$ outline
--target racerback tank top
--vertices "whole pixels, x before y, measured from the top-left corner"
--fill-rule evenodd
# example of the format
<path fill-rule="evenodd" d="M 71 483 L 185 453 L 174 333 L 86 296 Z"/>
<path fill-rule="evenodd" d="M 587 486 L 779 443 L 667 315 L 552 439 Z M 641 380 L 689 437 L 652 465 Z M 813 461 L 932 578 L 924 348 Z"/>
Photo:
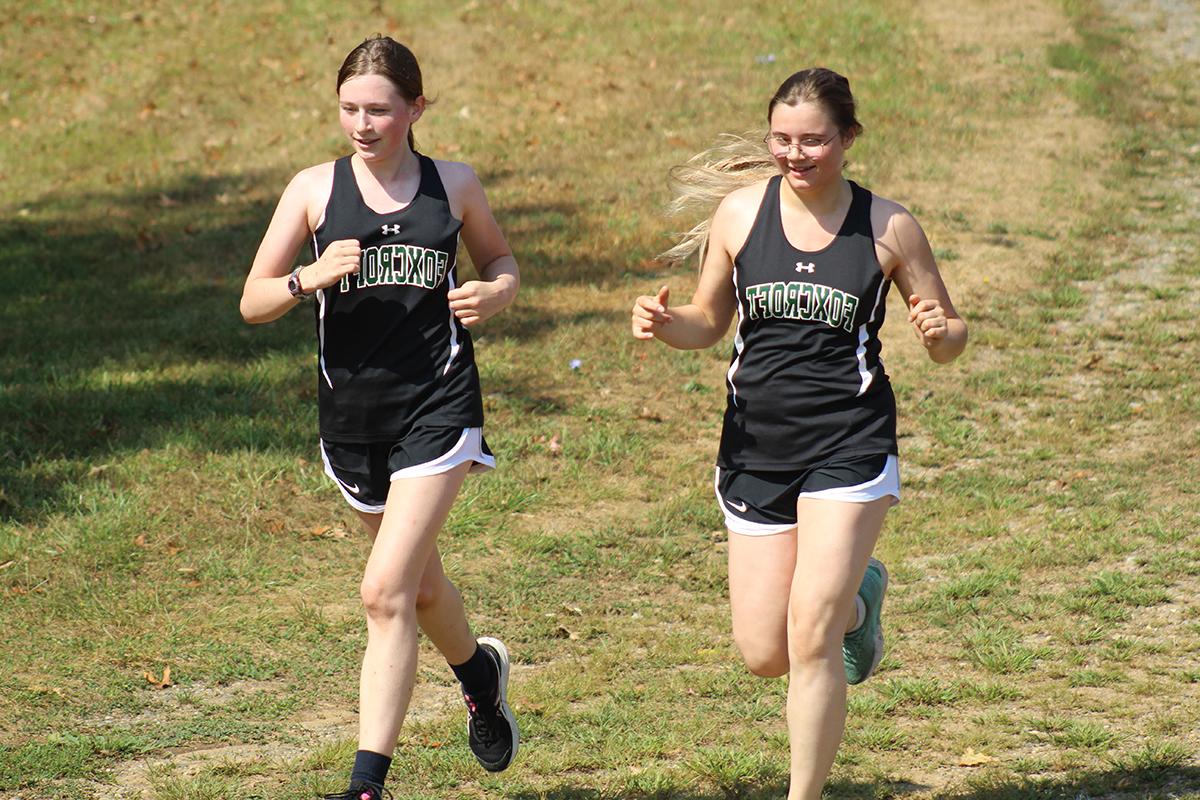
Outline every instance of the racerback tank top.
<path fill-rule="evenodd" d="M 358 239 L 362 250 L 360 271 L 316 293 L 315 316 L 317 330 L 320 436 L 327 441 L 364 442 L 402 439 L 418 421 L 426 425 L 476 427 L 483 424 L 482 399 L 470 334 L 449 309 L 447 292 L 458 285 L 456 255 L 462 222 L 452 216 L 446 191 L 433 161 L 420 154 L 420 185 L 411 203 L 396 212 L 378 214 L 365 205 L 348 156 L 335 161 L 332 189 L 323 220 L 311 238 L 316 259 L 333 240 Z"/>
<path fill-rule="evenodd" d="M 870 218 L 872 194 L 851 181 L 852 199 L 845 220 L 830 246 L 809 253 L 793 247 L 784 234 L 779 197 L 781 175 L 769 181 L 748 239 L 734 260 L 733 281 L 735 285 L 738 318 L 732 361 L 727 374 L 727 404 L 717 464 L 723 468 L 766 470 L 805 468 L 856 454 L 897 453 L 895 399 L 880 357 L 879 331 L 884 321 L 886 295 L 890 285 L 878 262 Z"/>

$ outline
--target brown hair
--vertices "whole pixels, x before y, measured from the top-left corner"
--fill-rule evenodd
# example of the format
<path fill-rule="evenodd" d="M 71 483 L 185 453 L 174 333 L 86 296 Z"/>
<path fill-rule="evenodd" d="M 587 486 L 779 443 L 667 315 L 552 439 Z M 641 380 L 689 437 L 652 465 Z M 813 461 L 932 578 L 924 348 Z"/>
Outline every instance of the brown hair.
<path fill-rule="evenodd" d="M 817 103 L 835 124 L 841 135 L 855 137 L 862 133 L 863 128 L 855 116 L 855 103 L 847 78 L 833 71 L 825 68 L 810 68 L 794 73 L 780 85 L 768 105 L 767 118 L 769 123 L 775 107 L 781 103 L 791 106 L 797 106 L 806 102 Z"/>
<path fill-rule="evenodd" d="M 766 152 L 754 133 L 739 136 L 725 135 L 718 144 L 692 157 L 684 164 L 673 167 L 669 173 L 669 181 L 674 197 L 668 206 L 669 215 L 700 213 L 705 217 L 685 233 L 681 234 L 677 243 L 658 257 L 668 261 L 682 261 L 696 251 L 703 260 L 713 213 L 722 199 L 732 191 L 776 174 L 779 170 L 774 159 Z M 794 73 L 781 84 L 772 97 L 767 108 L 768 126 L 775 107 L 782 103 L 793 107 L 809 101 L 818 104 L 835 124 L 842 136 L 858 137 L 864 129 L 855 116 L 855 103 L 846 78 L 827 68 L 810 68 Z"/>
<path fill-rule="evenodd" d="M 387 36 L 376 34 L 355 47 L 346 57 L 338 72 L 336 90 L 339 91 L 344 82 L 355 77 L 374 74 L 387 78 L 405 100 L 411 103 L 424 94 L 420 68 L 414 54 L 404 45 Z M 415 141 L 411 127 L 408 133 L 408 145 L 415 150 Z"/>

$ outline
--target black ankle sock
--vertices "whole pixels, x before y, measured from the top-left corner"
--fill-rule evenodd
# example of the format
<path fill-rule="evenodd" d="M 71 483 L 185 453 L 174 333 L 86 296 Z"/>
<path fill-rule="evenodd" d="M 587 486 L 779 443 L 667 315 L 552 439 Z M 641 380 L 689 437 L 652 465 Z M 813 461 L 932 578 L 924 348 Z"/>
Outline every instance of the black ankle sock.
<path fill-rule="evenodd" d="M 450 666 L 463 688 L 464 692 L 477 699 L 494 699 L 498 677 L 494 660 L 477 645 L 474 653 L 464 664 Z"/>
<path fill-rule="evenodd" d="M 358 783 L 367 783 L 380 790 L 383 788 L 392 759 L 387 756 L 375 752 L 364 750 L 357 750 L 354 765 L 350 778 L 351 785 Z"/>

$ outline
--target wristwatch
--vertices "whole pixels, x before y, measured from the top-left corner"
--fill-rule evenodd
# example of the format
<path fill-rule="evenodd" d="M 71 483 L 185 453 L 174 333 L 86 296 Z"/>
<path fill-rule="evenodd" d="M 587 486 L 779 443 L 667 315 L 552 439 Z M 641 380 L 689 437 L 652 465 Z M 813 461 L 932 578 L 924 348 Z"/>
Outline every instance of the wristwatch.
<path fill-rule="evenodd" d="M 302 300 L 310 296 L 309 294 L 304 291 L 299 278 L 299 274 L 303 268 L 303 265 L 292 271 L 289 276 L 287 283 L 288 290 L 293 297 Z"/>

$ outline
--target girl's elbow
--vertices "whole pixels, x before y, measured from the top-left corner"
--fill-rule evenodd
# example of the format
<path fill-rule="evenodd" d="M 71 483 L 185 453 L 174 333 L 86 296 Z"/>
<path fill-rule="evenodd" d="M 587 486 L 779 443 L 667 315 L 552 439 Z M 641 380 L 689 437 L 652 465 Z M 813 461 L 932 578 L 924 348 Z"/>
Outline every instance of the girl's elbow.
<path fill-rule="evenodd" d="M 259 324 L 268 321 L 261 313 L 257 313 L 244 296 L 239 305 L 239 311 L 244 322 L 251 324 Z"/>

